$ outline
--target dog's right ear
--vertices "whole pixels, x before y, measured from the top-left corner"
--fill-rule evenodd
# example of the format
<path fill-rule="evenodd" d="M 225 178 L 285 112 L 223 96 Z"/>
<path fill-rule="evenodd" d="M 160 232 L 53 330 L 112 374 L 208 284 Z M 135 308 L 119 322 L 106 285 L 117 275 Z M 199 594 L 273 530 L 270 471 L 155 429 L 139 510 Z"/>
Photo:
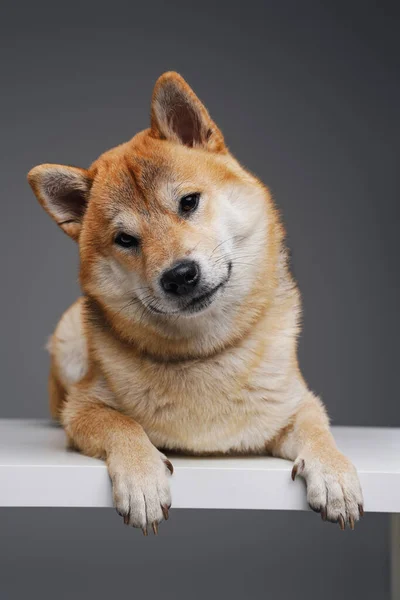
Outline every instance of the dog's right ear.
<path fill-rule="evenodd" d="M 80 233 L 83 217 L 87 206 L 88 196 L 91 185 L 91 179 L 87 170 L 78 168 L 60 165 L 44 164 L 34 167 L 28 174 L 28 181 L 40 203 L 66 234 L 77 241 Z"/>

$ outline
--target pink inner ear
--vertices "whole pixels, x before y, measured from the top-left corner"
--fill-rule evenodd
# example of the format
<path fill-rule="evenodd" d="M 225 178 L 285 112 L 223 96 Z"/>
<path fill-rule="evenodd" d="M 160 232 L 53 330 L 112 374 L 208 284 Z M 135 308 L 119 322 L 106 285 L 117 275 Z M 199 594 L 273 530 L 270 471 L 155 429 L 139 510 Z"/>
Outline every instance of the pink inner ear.
<path fill-rule="evenodd" d="M 57 179 L 54 175 L 43 182 L 43 190 L 47 206 L 59 225 L 65 222 L 79 222 L 81 221 L 87 206 L 87 191 L 76 186 L 80 183 L 61 176 Z"/>
<path fill-rule="evenodd" d="M 188 103 L 178 103 L 172 107 L 172 113 L 170 123 L 171 128 L 185 146 L 193 147 L 195 145 L 199 145 L 204 141 L 201 134 L 202 126 L 198 115 Z"/>
<path fill-rule="evenodd" d="M 60 211 L 64 211 L 66 215 L 66 221 L 81 221 L 87 206 L 86 193 L 80 190 L 70 190 L 64 193 L 59 193 L 59 195 L 53 199 L 54 205 L 59 207 Z"/>

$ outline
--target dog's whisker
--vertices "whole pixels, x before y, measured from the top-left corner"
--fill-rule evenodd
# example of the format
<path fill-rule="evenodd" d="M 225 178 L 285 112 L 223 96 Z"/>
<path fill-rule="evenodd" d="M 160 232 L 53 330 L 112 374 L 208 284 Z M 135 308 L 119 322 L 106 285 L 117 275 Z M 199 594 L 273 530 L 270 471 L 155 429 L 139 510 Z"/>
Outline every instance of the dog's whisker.
<path fill-rule="evenodd" d="M 214 248 L 209 257 L 210 260 L 218 248 L 222 246 L 222 245 L 239 237 L 241 237 L 237 235 L 236 235 L 221 242 Z"/>

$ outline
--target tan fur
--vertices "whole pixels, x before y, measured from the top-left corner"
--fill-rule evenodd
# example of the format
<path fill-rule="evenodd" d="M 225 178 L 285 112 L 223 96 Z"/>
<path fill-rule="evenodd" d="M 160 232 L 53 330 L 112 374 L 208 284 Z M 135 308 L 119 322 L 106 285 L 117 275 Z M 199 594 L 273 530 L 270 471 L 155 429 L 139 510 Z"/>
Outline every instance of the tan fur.
<path fill-rule="evenodd" d="M 178 74 L 168 73 L 159 78 L 153 94 L 151 126 L 126 143 L 103 154 L 88 170 L 52 165 L 35 167 L 28 178 L 40 202 L 67 234 L 79 241 L 81 263 L 80 278 L 84 296 L 64 314 L 50 342 L 52 361 L 50 381 L 51 415 L 59 416 L 71 441 L 84 453 L 106 459 L 113 483 L 115 504 L 127 523 L 147 529 L 149 523 L 155 528 L 169 509 L 168 464 L 160 449 L 197 453 L 270 453 L 295 460 L 294 470 L 307 479 L 309 504 L 329 520 L 355 525 L 363 499 L 354 467 L 336 449 L 322 403 L 308 390 L 297 365 L 297 344 L 301 298 L 287 266 L 283 227 L 268 189 L 236 161 L 225 146 L 223 136 L 195 94 Z M 211 304 L 203 311 L 187 317 L 160 290 L 159 282 L 162 271 L 187 256 L 197 261 L 210 289 L 222 282 Z M 202 193 L 198 210 L 186 219 L 176 211 L 180 197 L 195 192 Z M 140 249 L 128 252 L 114 243 L 120 230 L 140 238 Z"/>
<path fill-rule="evenodd" d="M 60 419 L 61 413 L 64 403 L 66 395 L 65 390 L 61 383 L 60 377 L 58 374 L 53 360 L 52 359 L 50 369 L 48 385 L 49 395 L 49 405 L 50 413 L 53 419 L 58 420 Z"/>

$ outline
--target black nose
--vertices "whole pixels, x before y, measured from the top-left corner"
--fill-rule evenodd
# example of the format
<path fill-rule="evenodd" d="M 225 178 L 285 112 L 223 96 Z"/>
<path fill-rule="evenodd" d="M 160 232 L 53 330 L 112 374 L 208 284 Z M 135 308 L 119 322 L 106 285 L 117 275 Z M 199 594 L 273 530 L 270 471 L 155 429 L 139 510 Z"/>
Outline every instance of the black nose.
<path fill-rule="evenodd" d="M 172 268 L 164 272 L 160 281 L 161 285 L 165 292 L 178 296 L 186 295 L 193 291 L 199 281 L 200 275 L 200 269 L 197 263 L 193 261 L 183 261 L 178 263 Z"/>

